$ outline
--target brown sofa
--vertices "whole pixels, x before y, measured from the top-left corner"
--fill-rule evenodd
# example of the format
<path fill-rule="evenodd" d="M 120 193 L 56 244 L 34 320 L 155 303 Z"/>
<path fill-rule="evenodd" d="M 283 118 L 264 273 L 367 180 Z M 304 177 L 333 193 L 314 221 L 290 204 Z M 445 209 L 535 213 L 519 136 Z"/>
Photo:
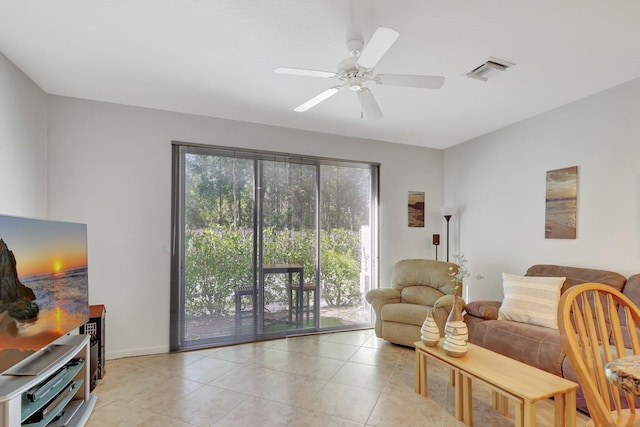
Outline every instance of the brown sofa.
<path fill-rule="evenodd" d="M 575 374 L 565 355 L 558 330 L 530 324 L 506 320 L 497 320 L 500 301 L 474 301 L 466 305 L 464 318 L 469 330 L 469 341 L 475 344 L 554 374 L 577 382 Z M 620 290 L 636 304 L 640 306 L 640 274 L 632 276 L 627 280 L 624 276 L 610 271 L 551 265 L 534 265 L 527 270 L 526 276 L 551 277 L 566 277 L 561 291 L 578 284 L 592 282 L 602 283 Z M 587 412 L 586 403 L 580 389 L 578 389 L 577 408 Z"/>
<path fill-rule="evenodd" d="M 454 302 L 454 295 L 461 295 L 461 287 L 456 290 L 452 280 L 451 273 L 458 273 L 458 264 L 424 259 L 406 259 L 397 262 L 394 267 L 391 280 L 391 288 L 382 288 L 370 290 L 366 295 L 366 300 L 373 306 L 375 313 L 375 330 L 376 336 L 397 344 L 413 347 L 413 343 L 420 340 L 422 325 L 427 315 L 429 307 L 433 308 L 434 318 L 443 337 L 445 323 Z"/>

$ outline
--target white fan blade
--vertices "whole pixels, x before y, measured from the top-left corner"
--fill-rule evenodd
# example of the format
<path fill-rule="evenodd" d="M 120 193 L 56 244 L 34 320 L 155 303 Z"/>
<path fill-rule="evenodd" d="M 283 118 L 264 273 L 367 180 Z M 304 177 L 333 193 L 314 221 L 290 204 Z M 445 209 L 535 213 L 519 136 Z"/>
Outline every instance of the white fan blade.
<path fill-rule="evenodd" d="M 372 69 L 393 44 L 399 36 L 399 33 L 392 29 L 384 27 L 378 27 L 366 46 L 361 53 L 357 63 L 359 67 L 367 69 Z"/>
<path fill-rule="evenodd" d="M 382 118 L 383 114 L 373 95 L 370 90 L 366 88 L 362 88 L 358 93 L 358 96 L 363 109 L 367 116 L 371 120 L 377 120 Z"/>
<path fill-rule="evenodd" d="M 335 72 L 331 72 L 316 70 L 304 69 L 285 67 L 279 67 L 274 70 L 274 72 L 280 74 L 284 74 L 315 77 L 330 78 L 334 78 L 337 76 Z"/>
<path fill-rule="evenodd" d="M 298 112 L 302 112 L 306 111 L 325 100 L 339 92 L 344 86 L 337 86 L 326 90 L 318 95 L 312 98 L 294 109 L 294 111 Z"/>
<path fill-rule="evenodd" d="M 434 89 L 439 89 L 444 85 L 445 79 L 443 76 L 410 75 L 388 74 L 380 74 L 373 78 L 375 82 L 382 85 L 399 86 Z"/>

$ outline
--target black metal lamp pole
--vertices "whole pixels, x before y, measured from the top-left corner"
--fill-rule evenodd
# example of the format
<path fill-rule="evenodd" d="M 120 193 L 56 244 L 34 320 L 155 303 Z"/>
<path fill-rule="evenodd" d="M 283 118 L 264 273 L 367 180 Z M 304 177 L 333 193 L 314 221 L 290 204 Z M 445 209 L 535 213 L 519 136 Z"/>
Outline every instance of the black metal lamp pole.
<path fill-rule="evenodd" d="M 449 222 L 452 216 L 453 215 L 448 214 L 443 216 L 446 220 L 447 224 L 447 255 L 446 259 L 448 263 L 449 261 Z"/>

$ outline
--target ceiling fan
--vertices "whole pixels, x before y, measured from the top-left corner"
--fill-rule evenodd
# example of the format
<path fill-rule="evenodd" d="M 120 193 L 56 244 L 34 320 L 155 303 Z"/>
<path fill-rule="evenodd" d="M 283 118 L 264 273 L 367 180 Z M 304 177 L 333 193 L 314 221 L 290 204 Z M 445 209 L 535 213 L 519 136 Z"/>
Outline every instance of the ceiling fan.
<path fill-rule="evenodd" d="M 280 67 L 275 69 L 274 73 L 327 78 L 337 78 L 342 84 L 331 87 L 295 108 L 295 112 L 304 112 L 331 97 L 346 87 L 357 94 L 363 110 L 369 119 L 374 120 L 381 119 L 383 114 L 372 93 L 364 84 L 371 81 L 381 85 L 437 89 L 442 87 L 446 78 L 442 76 L 410 75 L 396 74 L 374 74 L 373 69 L 378 62 L 395 42 L 399 35 L 397 31 L 384 27 L 378 27 L 365 47 L 362 40 L 351 40 L 347 42 L 347 49 L 352 55 L 338 64 L 338 71 L 332 72 L 298 68 Z"/>

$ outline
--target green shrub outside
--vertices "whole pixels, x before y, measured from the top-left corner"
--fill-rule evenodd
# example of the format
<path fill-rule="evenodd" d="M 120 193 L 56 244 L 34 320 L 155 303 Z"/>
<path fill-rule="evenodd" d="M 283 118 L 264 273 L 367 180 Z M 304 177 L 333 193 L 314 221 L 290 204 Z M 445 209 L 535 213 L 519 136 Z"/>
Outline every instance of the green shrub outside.
<path fill-rule="evenodd" d="M 217 316 L 229 315 L 235 308 L 234 290 L 242 286 L 253 286 L 253 234 L 251 230 L 245 230 L 231 226 L 214 225 L 206 229 L 185 231 L 185 313 L 188 317 Z M 349 306 L 359 301 L 361 297 L 359 287 L 360 259 L 360 232 L 340 229 L 321 231 L 321 297 L 330 306 Z M 305 283 L 315 283 L 315 266 L 316 234 L 310 231 L 280 230 L 270 228 L 263 231 L 263 264 L 276 264 L 287 263 L 304 265 Z M 265 275 L 265 303 L 287 302 L 286 275 Z"/>

